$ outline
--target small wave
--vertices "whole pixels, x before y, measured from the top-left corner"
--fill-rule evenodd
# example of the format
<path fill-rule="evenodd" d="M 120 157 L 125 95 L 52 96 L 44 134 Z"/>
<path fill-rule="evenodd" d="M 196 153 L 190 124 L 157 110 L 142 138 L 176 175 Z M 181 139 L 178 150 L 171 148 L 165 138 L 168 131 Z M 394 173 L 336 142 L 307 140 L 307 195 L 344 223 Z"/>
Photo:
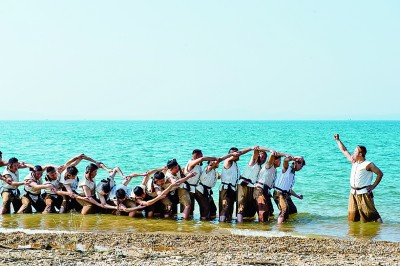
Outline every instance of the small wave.
<path fill-rule="evenodd" d="M 294 234 L 285 232 L 277 231 L 262 231 L 258 230 L 242 229 L 230 229 L 231 234 L 235 235 L 250 236 L 272 237 L 279 237 L 288 236 L 302 238 L 306 238 L 305 236 L 301 236 Z"/>

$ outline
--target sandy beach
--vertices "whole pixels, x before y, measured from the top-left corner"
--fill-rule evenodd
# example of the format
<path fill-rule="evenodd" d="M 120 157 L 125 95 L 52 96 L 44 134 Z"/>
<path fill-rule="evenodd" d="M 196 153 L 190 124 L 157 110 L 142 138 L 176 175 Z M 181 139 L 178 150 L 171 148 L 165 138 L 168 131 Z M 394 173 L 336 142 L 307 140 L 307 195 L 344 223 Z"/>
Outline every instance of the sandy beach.
<path fill-rule="evenodd" d="M 70 234 L 36 234 L 14 233 L 2 233 L 0 237 L 0 265 L 29 265 L 33 263 L 41 265 L 85 265 L 89 264 L 102 265 L 242 265 L 346 265 L 351 264 L 362 265 L 394 265 L 400 263 L 400 243 L 369 241 L 358 240 L 352 241 L 333 239 L 324 239 L 281 237 L 268 238 L 262 237 L 238 236 L 211 236 L 196 234 L 137 233 L 129 234 L 84 233 Z"/>

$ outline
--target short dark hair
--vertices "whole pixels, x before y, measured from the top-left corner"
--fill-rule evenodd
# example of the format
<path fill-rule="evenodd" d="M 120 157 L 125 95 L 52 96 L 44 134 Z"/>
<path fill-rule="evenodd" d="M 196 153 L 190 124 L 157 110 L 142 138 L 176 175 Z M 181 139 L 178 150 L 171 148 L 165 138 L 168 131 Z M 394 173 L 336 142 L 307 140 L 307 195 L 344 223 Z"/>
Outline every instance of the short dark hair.
<path fill-rule="evenodd" d="M 364 158 L 366 156 L 367 150 L 365 146 L 360 145 L 356 146 L 359 148 L 361 153 L 363 156 Z"/>
<path fill-rule="evenodd" d="M 77 175 L 78 173 L 78 169 L 74 166 L 68 166 L 66 170 L 66 174 L 73 175 Z"/>
<path fill-rule="evenodd" d="M 101 180 L 102 185 L 101 186 L 102 191 L 105 193 L 109 193 L 111 191 L 111 187 L 110 182 L 111 180 L 112 179 L 109 178 Z"/>
<path fill-rule="evenodd" d="M 47 167 L 46 172 L 49 173 L 53 172 L 57 169 L 54 168 L 56 167 L 51 166 Z"/>
<path fill-rule="evenodd" d="M 167 168 L 170 169 L 178 165 L 177 161 L 175 160 L 177 159 L 171 159 L 173 160 L 169 160 L 167 163 Z"/>
<path fill-rule="evenodd" d="M 89 173 L 93 171 L 98 169 L 98 166 L 95 164 L 92 163 L 90 164 L 86 167 L 86 173 Z"/>
<path fill-rule="evenodd" d="M 203 152 L 199 149 L 195 149 L 192 151 L 192 155 L 194 154 L 198 154 Z"/>
<path fill-rule="evenodd" d="M 120 188 L 121 189 L 116 190 L 116 198 L 122 200 L 120 199 L 124 199 L 126 196 L 126 191 L 124 189 Z"/>
<path fill-rule="evenodd" d="M 159 171 L 157 171 L 154 175 L 154 179 L 156 180 L 160 180 L 165 178 L 165 176 L 163 172 Z"/>
<path fill-rule="evenodd" d="M 144 193 L 144 191 L 142 187 L 140 186 L 136 186 L 133 191 L 136 196 L 142 196 Z"/>
<path fill-rule="evenodd" d="M 14 163 L 18 163 L 18 159 L 14 157 L 13 157 L 8 160 L 8 164 L 10 165 Z"/>
<path fill-rule="evenodd" d="M 238 148 L 234 147 L 231 147 L 228 152 L 230 153 L 231 151 L 236 152 L 238 151 Z"/>
<path fill-rule="evenodd" d="M 35 168 L 30 168 L 30 171 L 35 171 L 33 172 L 39 171 L 43 171 L 43 169 L 40 165 L 36 165 L 36 166 L 33 167 Z"/>

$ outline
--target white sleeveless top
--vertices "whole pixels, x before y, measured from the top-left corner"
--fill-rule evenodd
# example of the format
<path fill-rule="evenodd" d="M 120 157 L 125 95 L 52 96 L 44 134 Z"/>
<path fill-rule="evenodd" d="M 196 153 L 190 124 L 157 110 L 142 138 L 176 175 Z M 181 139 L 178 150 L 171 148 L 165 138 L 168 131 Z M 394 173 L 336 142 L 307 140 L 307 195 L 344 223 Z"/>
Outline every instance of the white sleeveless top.
<path fill-rule="evenodd" d="M 268 168 L 262 167 L 264 168 L 260 171 L 256 185 L 256 187 L 260 187 L 263 188 L 263 184 L 266 185 L 271 188 L 273 187 L 275 179 L 276 179 L 277 171 L 274 165 L 271 166 L 271 167 L 267 169 Z M 261 182 L 262 184 L 260 184 Z"/>
<path fill-rule="evenodd" d="M 158 196 L 157 191 L 163 191 L 163 188 L 155 183 L 153 179 L 149 179 L 146 185 L 146 191 L 147 195 L 148 195 L 154 198 Z M 169 183 L 168 186 L 170 185 Z"/>
<path fill-rule="evenodd" d="M 61 186 L 60 179 L 61 177 L 59 173 L 57 173 L 57 178 L 54 180 L 45 181 L 44 184 L 47 185 L 45 184 L 50 184 L 54 186 L 57 190 L 60 190 L 61 188 L 60 184 Z M 52 188 L 45 188 L 44 191 L 48 194 L 52 195 L 56 195 L 57 194 L 50 189 Z"/>
<path fill-rule="evenodd" d="M 200 181 L 199 185 L 195 188 L 201 193 L 204 194 L 204 187 L 201 185 L 200 184 L 201 183 L 208 187 L 212 187 L 211 188 L 215 186 L 217 179 L 218 172 L 214 169 L 213 169 L 208 172 L 205 169 L 202 173 L 200 177 Z M 211 190 L 212 189 L 208 189 L 209 194 Z"/>
<path fill-rule="evenodd" d="M 95 194 L 96 184 L 94 180 L 92 182 L 88 180 L 88 179 L 84 177 L 80 181 L 76 190 L 77 193 L 81 195 L 85 195 L 85 193 L 83 187 L 83 186 L 87 186 L 89 189 L 91 193 L 90 197 L 91 196 L 95 196 Z"/>
<path fill-rule="evenodd" d="M 31 180 L 37 184 L 38 185 L 42 185 L 43 183 L 42 177 L 38 180 L 34 178 L 31 174 L 28 174 L 24 179 L 24 181 Z M 25 191 L 36 195 L 40 195 L 41 193 L 41 189 L 35 189 L 31 187 L 25 185 L 24 187 Z"/>
<path fill-rule="evenodd" d="M 7 167 L 3 172 L 3 175 L 10 175 L 12 178 L 14 182 L 19 182 L 19 174 L 18 169 L 15 173 L 11 172 Z M 2 184 L 3 188 L 10 189 L 16 189 L 19 187 L 10 185 L 7 182 L 3 181 L 2 180 Z"/>
<path fill-rule="evenodd" d="M 365 161 L 361 163 L 357 163 L 357 162 L 353 163 L 352 166 L 350 178 L 350 186 L 353 187 L 350 192 L 353 194 L 364 194 L 368 192 L 366 188 L 358 190 L 352 189 L 355 188 L 360 188 L 362 187 L 371 185 L 373 174 L 373 172 L 366 170 L 366 168 L 371 162 L 366 160 Z"/>
<path fill-rule="evenodd" d="M 176 181 L 182 178 L 180 172 L 177 172 L 177 175 L 175 176 L 168 170 L 165 175 L 165 179 L 166 183 L 163 186 L 164 190 L 165 189 L 169 186 L 169 183 L 167 183 L 167 180 L 170 178 L 174 179 Z M 182 183 L 184 184 L 182 184 L 178 187 L 174 186 L 171 190 L 171 191 L 175 191 L 178 188 L 182 188 L 186 189 L 186 184 Z"/>
<path fill-rule="evenodd" d="M 77 189 L 78 185 L 78 181 L 77 176 L 73 179 L 65 179 L 66 170 L 65 169 L 61 175 L 60 179 L 60 183 L 63 184 L 69 185 L 72 191 L 78 190 Z"/>
<path fill-rule="evenodd" d="M 228 184 L 231 184 L 232 189 L 235 191 L 236 191 L 236 187 L 238 180 L 240 176 L 240 170 L 236 162 L 233 162 L 230 168 L 226 169 L 225 167 L 222 168 L 221 177 L 221 184 L 219 189 L 220 191 L 223 189 L 228 189 Z"/>
<path fill-rule="evenodd" d="M 247 179 L 250 179 L 252 183 L 250 183 L 246 186 L 250 187 L 254 187 L 258 177 L 259 173 L 261 169 L 261 166 L 257 163 L 256 162 L 253 166 L 247 165 L 247 166 L 242 176 Z"/>
<path fill-rule="evenodd" d="M 275 184 L 273 185 L 279 189 L 286 191 L 290 191 L 292 188 L 295 182 L 295 175 L 292 171 L 292 166 L 289 166 L 285 173 L 282 173 L 282 175 L 276 177 Z"/>
<path fill-rule="evenodd" d="M 191 171 L 188 171 L 188 166 L 189 162 L 188 162 L 184 170 L 185 175 L 195 172 L 197 174 L 186 181 L 189 183 L 190 187 L 190 192 L 194 193 L 196 188 L 197 183 L 198 184 L 200 177 L 200 176 L 202 172 L 201 166 L 199 164 L 195 165 Z"/>

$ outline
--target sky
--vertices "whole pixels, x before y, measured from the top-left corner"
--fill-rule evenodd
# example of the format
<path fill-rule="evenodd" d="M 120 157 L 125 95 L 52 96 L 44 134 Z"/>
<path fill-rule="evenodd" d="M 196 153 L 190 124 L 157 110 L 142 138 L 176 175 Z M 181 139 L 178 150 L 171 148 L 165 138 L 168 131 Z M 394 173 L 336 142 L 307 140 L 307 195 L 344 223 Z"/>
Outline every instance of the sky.
<path fill-rule="evenodd" d="M 1 120 L 350 120 L 400 120 L 400 48 L 400 1 L 156 1 L 76 1 L 27 1 L 1 0 L 0 5 L 0 62 Z"/>

